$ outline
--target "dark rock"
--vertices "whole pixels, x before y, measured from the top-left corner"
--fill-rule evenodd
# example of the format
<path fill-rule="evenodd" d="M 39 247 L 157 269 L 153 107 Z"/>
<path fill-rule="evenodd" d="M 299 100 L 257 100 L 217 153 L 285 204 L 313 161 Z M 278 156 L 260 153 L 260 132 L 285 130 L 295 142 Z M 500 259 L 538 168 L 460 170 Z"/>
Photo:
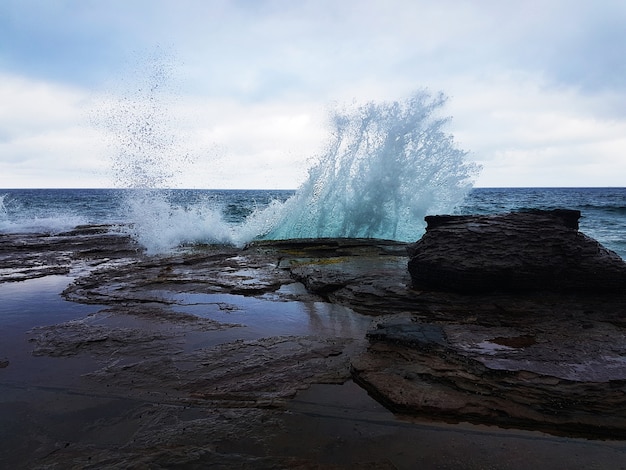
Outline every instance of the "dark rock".
<path fill-rule="evenodd" d="M 15 280 L 16 273 L 27 279 L 39 274 L 36 266 L 68 268 L 75 278 L 62 294 L 67 299 L 105 309 L 79 320 L 31 329 L 32 361 L 42 361 L 41 355 L 55 357 L 54 383 L 44 382 L 35 367 L 32 380 L 40 394 L 66 390 L 72 414 L 78 397 L 88 401 L 83 440 L 55 453 L 37 443 L 47 457 L 40 464 L 69 468 L 88 452 L 99 465 L 129 467 L 157 449 L 169 458 L 180 451 L 181 462 L 190 463 L 188 455 L 251 438 L 254 454 L 233 448 L 225 455 L 255 455 L 270 442 L 266 422 L 276 421 L 295 393 L 313 383 L 337 383 L 351 378 L 392 411 L 437 420 L 491 424 L 593 438 L 626 439 L 626 294 L 533 291 L 465 293 L 415 287 L 407 269 L 407 244 L 373 239 L 290 240 L 252 243 L 244 249 L 209 245 L 186 247 L 164 256 L 148 257 L 127 237 L 94 227 L 52 237 L 0 235 L 0 259 L 7 268 L 0 282 Z M 541 257 L 532 246 L 528 255 L 518 245 L 525 226 L 504 216 L 478 217 L 441 216 L 429 218 L 428 237 L 445 263 L 449 252 L 461 256 L 467 248 L 455 248 L 485 232 L 500 240 L 485 250 L 492 265 L 532 260 L 539 266 Z M 559 250 L 591 250 L 611 254 L 591 240 L 582 249 L 559 245 L 565 237 L 588 239 L 576 230 L 577 213 L 563 211 L 520 215 L 534 220 L 527 238 L 553 239 L 550 257 L 555 267 L 570 255 Z M 99 411 L 106 419 L 94 426 L 93 402 L 110 395 L 135 411 L 104 407 Z M 290 308 L 282 302 L 297 302 L 307 329 L 293 331 L 291 316 L 267 326 Z M 11 359 L 11 368 L 0 357 L 0 375 L 26 374 L 25 362 Z M 358 414 L 334 407 L 330 437 L 338 426 L 348 428 L 344 417 Z M 46 408 L 32 396 L 24 414 Z M 380 437 L 374 433 L 372 440 L 352 446 L 360 452 Z M 38 433 L 41 428 L 39 418 L 23 428 Z M 444 232 L 447 247 L 438 247 L 436 234 Z M 0 410 L 1 424 L 18 422 Z M 50 427 L 48 443 L 62 442 Z M 70 387 L 80 377 L 80 394 Z M 482 270 L 479 260 L 472 259 L 477 273 Z M 308 415 L 317 427 L 319 414 Z M 103 437 L 114 436 L 116 440 L 102 444 Z M 299 426 L 304 414 L 292 415 Z M 94 449 L 105 449 L 109 454 L 96 455 Z M 206 454 L 212 465 L 217 456 Z M 369 422 L 380 430 L 379 420 Z M 272 468 L 295 468 L 291 464 Z"/>
<path fill-rule="evenodd" d="M 437 325 L 417 322 L 412 324 L 414 342 L 400 341 L 396 333 L 399 320 L 403 325 L 402 330 L 411 329 L 411 319 L 390 316 L 368 334 L 370 344 L 366 352 L 352 360 L 353 379 L 390 409 L 396 412 L 457 421 L 470 421 L 541 430 L 550 433 L 626 439 L 626 417 L 623 408 L 626 395 L 626 371 L 623 366 L 624 349 L 616 339 L 623 336 L 623 330 L 603 322 L 595 322 L 594 327 L 574 334 L 563 320 L 530 320 L 534 325 L 521 328 L 452 324 Z M 446 341 L 424 342 L 422 332 L 439 332 L 437 336 Z M 379 330 L 390 334 L 377 334 Z"/>
<path fill-rule="evenodd" d="M 130 257 L 135 259 L 143 251 L 138 244 L 127 235 L 121 233 L 114 226 L 97 225 L 93 226 L 80 226 L 71 231 L 54 235 L 38 233 L 0 233 L 0 282 L 16 282 L 53 275 L 67 275 L 78 264 L 97 265 L 108 261 Z"/>
<path fill-rule="evenodd" d="M 409 270 L 414 285 L 438 289 L 465 292 L 516 291 L 546 290 L 560 292 L 623 292 L 626 287 L 626 263 L 616 254 L 577 230 L 580 211 L 563 210 L 543 211 L 535 210 L 497 215 L 435 216 L 425 217 L 428 224 L 425 235 L 410 250 Z"/>
<path fill-rule="evenodd" d="M 370 341 L 385 341 L 418 349 L 427 350 L 447 345 L 445 334 L 443 330 L 440 326 L 415 322 L 410 319 L 403 319 L 403 321 L 397 321 L 393 323 L 384 324 L 379 324 L 377 328 L 368 332 L 367 336 Z"/>

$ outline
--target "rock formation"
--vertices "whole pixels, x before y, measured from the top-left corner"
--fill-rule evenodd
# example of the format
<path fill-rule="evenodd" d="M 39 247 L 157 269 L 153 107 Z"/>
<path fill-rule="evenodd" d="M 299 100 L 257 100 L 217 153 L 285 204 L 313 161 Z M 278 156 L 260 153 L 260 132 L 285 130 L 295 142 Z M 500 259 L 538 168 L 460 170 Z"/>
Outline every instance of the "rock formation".
<path fill-rule="evenodd" d="M 463 420 L 543 430 L 548 432 L 599 436 L 620 439 L 626 438 L 626 415 L 620 411 L 626 402 L 625 335 L 624 309 L 626 305 L 626 263 L 617 255 L 578 231 L 579 211 L 555 210 L 479 216 L 435 216 L 426 218 L 428 226 L 424 237 L 409 248 L 409 269 L 414 290 L 404 297 L 415 302 L 412 310 L 406 308 L 380 318 L 367 334 L 369 345 L 366 352 L 352 361 L 353 378 L 393 411 L 440 419 Z"/>
<path fill-rule="evenodd" d="M 521 291 L 545 290 L 560 292 L 626 292 L 626 263 L 615 253 L 605 248 L 596 241 L 578 231 L 579 211 L 567 210 L 540 211 L 535 210 L 497 215 L 443 216 L 426 216 L 427 226 L 426 233 L 410 250 L 409 269 L 414 285 L 459 292 Z"/>
<path fill-rule="evenodd" d="M 0 384 L 6 395 L 0 414 L 0 429 L 8 429 L 0 455 L 5 467 L 52 468 L 161 466 L 239 468 L 318 468 L 317 462 L 347 462 L 354 468 L 414 468 L 417 456 L 431 451 L 440 467 L 486 468 L 506 454 L 518 460 L 522 449 L 545 447 L 533 463 L 525 456 L 519 468 L 546 466 L 545 455 L 554 456 L 555 445 L 567 442 L 567 464 L 559 456 L 558 465 L 569 468 L 619 468 L 626 450 L 626 299 L 623 260 L 577 231 L 578 211 L 556 211 L 473 217 L 429 216 L 427 234 L 408 251 L 405 243 L 368 239 L 322 239 L 255 242 L 242 249 L 229 246 L 192 246 L 161 256 L 148 257 L 127 237 L 98 226 L 57 235 L 7 234 L 0 237 L 0 286 L 8 293 L 36 287 L 41 277 L 69 273 L 63 298 L 82 304 L 80 314 L 67 315 L 68 304 L 55 295 L 43 305 L 33 296 L 40 325 L 19 336 L 14 328 L 0 329 Z M 403 420 L 364 418 L 348 394 L 349 407 L 335 404 L 336 388 L 323 397 L 297 398 L 304 388 L 338 383 L 357 384 Z M 510 433 L 491 428 L 431 426 L 429 420 L 485 424 L 584 438 L 623 440 L 614 442 L 553 439 L 537 433 Z M 406 436 L 397 450 L 407 464 L 388 461 L 389 448 Z M 337 440 L 337 429 L 351 432 L 349 440 Z M 465 459 L 478 457 L 481 465 L 465 465 Z M 451 465 L 450 451 L 461 457 Z M 40 316 L 48 308 L 56 315 Z"/>

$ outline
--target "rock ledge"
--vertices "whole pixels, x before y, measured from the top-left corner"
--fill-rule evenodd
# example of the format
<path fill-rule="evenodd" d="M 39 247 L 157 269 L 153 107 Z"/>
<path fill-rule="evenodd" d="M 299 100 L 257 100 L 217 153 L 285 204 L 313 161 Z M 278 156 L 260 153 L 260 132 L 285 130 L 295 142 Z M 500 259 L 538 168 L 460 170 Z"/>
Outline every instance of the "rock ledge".
<path fill-rule="evenodd" d="M 531 291 L 544 290 L 558 292 L 623 292 L 626 288 L 626 263 L 616 254 L 589 237 L 578 231 L 579 211 L 560 209 L 551 211 L 536 210 L 495 215 L 445 216 L 430 216 L 425 218 L 428 224 L 425 235 L 410 248 L 409 272 L 415 286 L 470 293 L 496 291 Z"/>

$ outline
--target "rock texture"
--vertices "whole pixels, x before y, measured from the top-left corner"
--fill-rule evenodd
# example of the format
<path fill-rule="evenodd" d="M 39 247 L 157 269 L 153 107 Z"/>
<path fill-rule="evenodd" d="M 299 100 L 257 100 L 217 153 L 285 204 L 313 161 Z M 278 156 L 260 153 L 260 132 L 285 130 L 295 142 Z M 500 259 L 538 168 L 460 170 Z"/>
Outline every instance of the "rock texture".
<path fill-rule="evenodd" d="M 410 317 L 393 317 L 379 323 L 378 327 L 369 332 L 370 345 L 366 353 L 353 360 L 353 373 L 358 382 L 394 411 L 441 419 L 462 420 L 541 430 L 551 433 L 626 439 L 625 417 L 620 411 L 624 406 L 626 387 L 626 348 L 621 341 L 607 343 L 606 338 L 626 338 L 622 329 L 600 322 L 586 329 L 563 331 L 556 322 L 540 321 L 526 328 L 512 327 L 487 327 L 477 324 L 425 323 Z"/>
<path fill-rule="evenodd" d="M 368 332 L 369 349 L 352 362 L 354 379 L 390 408 L 398 412 L 543 430 L 548 432 L 626 438 L 626 415 L 620 411 L 626 403 L 626 321 L 626 263 L 617 255 L 578 231 L 579 211 L 555 210 L 551 211 L 532 211 L 486 216 L 434 216 L 426 218 L 428 225 L 425 235 L 410 248 L 408 266 L 412 281 L 414 309 L 393 313 L 379 320 L 376 327 Z"/>
<path fill-rule="evenodd" d="M 413 251 L 412 265 L 421 246 L 432 243 L 441 263 L 431 265 L 441 274 L 418 283 L 408 272 L 407 244 L 381 240 L 355 239 L 292 240 L 254 243 L 244 248 L 194 245 L 157 258 L 144 255 L 130 239 L 101 226 L 56 236 L 10 235 L 2 237 L 0 287 L 10 294 L 37 284 L 39 277 L 66 271 L 68 284 L 56 303 L 49 301 L 45 308 L 67 308 L 67 300 L 90 305 L 88 316 L 29 325 L 21 343 L 13 328 L 0 331 L 0 361 L 0 437 L 6 445 L 0 451 L 0 465 L 11 469 L 27 461 L 26 468 L 319 468 L 322 460 L 334 468 L 431 468 L 485 468 L 505 458 L 523 468 L 544 466 L 558 444 L 567 444 L 554 466 L 620 468 L 626 452 L 626 295 L 618 290 L 609 293 L 572 290 L 575 269 L 586 269 L 586 287 L 596 279 L 618 279 L 623 262 L 576 230 L 578 213 L 560 212 L 471 218 L 429 217 L 429 231 Z M 365 418 L 355 407 L 331 404 L 323 408 L 312 398 L 300 402 L 301 412 L 292 408 L 304 388 L 338 387 L 343 382 L 369 394 L 402 418 Z M 448 274 L 460 261 L 450 262 L 447 253 L 467 254 L 466 242 L 490 256 L 465 262 L 482 281 L 500 282 L 499 265 L 541 267 L 542 253 L 551 252 L 541 283 L 558 283 L 553 291 L 530 288 L 529 269 L 496 292 L 461 272 Z M 451 277 L 475 284 L 455 291 L 442 290 L 438 283 Z M 469 426 L 467 422 L 526 430 L 511 441 L 502 429 Z M 609 443 L 548 436 L 527 431 L 615 440 Z M 546 452 L 529 461 L 527 450 L 545 446 Z M 562 260 L 571 268 L 555 280 L 557 266 Z M 432 237 L 439 232 L 448 244 L 440 247 Z M 486 233 L 500 241 L 481 245 Z M 465 423 L 450 428 L 431 421 Z M 572 267 L 573 253 L 579 253 L 580 262 Z M 532 231 L 522 221 L 534 220 Z"/>
<path fill-rule="evenodd" d="M 0 282 L 12 281 L 16 282 L 53 275 L 65 275 L 70 274 L 72 270 L 86 266 L 93 266 L 117 259 L 137 256 L 141 252 L 141 247 L 129 237 L 121 234 L 112 226 L 101 225 L 78 226 L 74 230 L 57 234 L 25 233 L 0 233 Z"/>
<path fill-rule="evenodd" d="M 538 210 L 497 215 L 469 216 L 430 216 L 425 218 L 428 224 L 425 235 L 412 247 L 408 267 L 415 285 L 439 289 L 466 292 L 547 290 L 551 291 L 626 292 L 626 263 L 616 254 L 577 230 L 580 211 L 564 210 L 542 211 Z"/>

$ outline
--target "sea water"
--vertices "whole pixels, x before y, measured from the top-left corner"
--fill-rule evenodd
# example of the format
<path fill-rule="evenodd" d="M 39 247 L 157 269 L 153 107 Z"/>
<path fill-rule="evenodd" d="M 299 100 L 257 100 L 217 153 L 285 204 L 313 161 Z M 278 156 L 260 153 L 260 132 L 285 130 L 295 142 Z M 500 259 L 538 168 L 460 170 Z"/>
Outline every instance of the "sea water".
<path fill-rule="evenodd" d="M 445 130 L 450 119 L 440 115 L 446 97 L 423 90 L 401 101 L 354 104 L 333 110 L 329 116 L 330 136 L 323 152 L 314 158 L 306 179 L 297 189 L 285 191 L 158 189 L 168 183 L 177 166 L 185 161 L 173 135 L 165 100 L 158 99 L 164 74 L 156 72 L 146 84 L 107 109 L 106 127 L 115 138 L 111 171 L 119 189 L 25 190 L 0 190 L 0 232 L 61 232 L 83 224 L 107 224 L 134 237 L 150 254 L 163 253 L 182 245 L 211 243 L 241 245 L 256 239 L 343 237 L 379 238 L 411 242 L 420 238 L 425 229 L 424 217 L 433 214 L 485 214 L 532 208 L 541 209 L 566 208 L 582 210 L 581 229 L 626 259 L 626 190 L 622 188 L 595 188 L 471 189 L 480 170 Z"/>
<path fill-rule="evenodd" d="M 446 100 L 442 94 L 433 95 L 423 90 L 401 101 L 354 104 L 333 110 L 329 115 L 329 137 L 323 152 L 313 157 L 308 176 L 296 191 L 286 197 L 248 194 L 245 203 L 219 200 L 219 193 L 167 192 L 158 189 L 184 160 L 179 158 L 167 117 L 155 95 L 163 88 L 156 83 L 142 88 L 148 95 L 132 93 L 112 108 L 105 126 L 115 135 L 112 171 L 116 183 L 134 190 L 125 192 L 123 204 L 127 231 L 151 253 L 165 252 L 180 244 L 199 243 L 226 243 L 241 245 L 258 238 L 271 239 L 337 237 L 362 237 L 410 240 L 425 228 L 424 217 L 429 212 L 448 212 L 459 204 L 470 189 L 479 167 L 466 159 L 467 153 L 457 147 L 452 136 L 444 132 L 449 118 L 441 117 L 440 111 Z M 240 193 L 229 193 L 230 199 L 240 197 Z M 242 220 L 233 220 L 233 216 L 242 215 Z"/>
<path fill-rule="evenodd" d="M 626 259 L 626 188 L 473 188 L 451 213 L 462 214 L 492 214 L 532 208 L 539 209 L 567 208 L 581 210 L 580 230 Z M 0 193 L 0 233 L 38 232 L 57 233 L 71 229 L 80 224 L 109 224 L 120 227 L 132 225 L 135 214 L 128 208 L 131 190 L 111 189 L 2 189 Z M 282 204 L 296 194 L 295 190 L 177 190 L 158 191 L 160 201 L 166 202 L 168 210 L 166 220 L 160 212 L 154 224 L 162 224 L 161 243 L 155 240 L 150 242 L 163 248 L 188 243 L 204 243 L 219 242 L 215 236 L 216 228 L 212 223 L 221 225 L 220 231 L 231 234 L 244 227 L 247 219 L 253 214 L 261 212 L 273 204 Z M 410 241 L 418 240 L 423 232 L 416 232 Z M 211 219 L 207 214 L 214 214 L 215 220 Z M 229 243 L 227 236 L 221 243 Z"/>
<path fill-rule="evenodd" d="M 446 98 L 441 94 L 433 96 L 422 90 L 404 101 L 372 103 L 335 110 L 331 115 L 332 131 L 326 150 L 309 170 L 309 177 L 285 204 L 285 210 L 267 232 L 267 238 L 363 237 L 410 240 L 424 228 L 424 216 L 430 212 L 448 212 L 463 200 L 480 168 L 466 159 L 467 153 L 457 147 L 452 136 L 443 131 L 449 118 L 441 118 L 438 113 Z"/>

